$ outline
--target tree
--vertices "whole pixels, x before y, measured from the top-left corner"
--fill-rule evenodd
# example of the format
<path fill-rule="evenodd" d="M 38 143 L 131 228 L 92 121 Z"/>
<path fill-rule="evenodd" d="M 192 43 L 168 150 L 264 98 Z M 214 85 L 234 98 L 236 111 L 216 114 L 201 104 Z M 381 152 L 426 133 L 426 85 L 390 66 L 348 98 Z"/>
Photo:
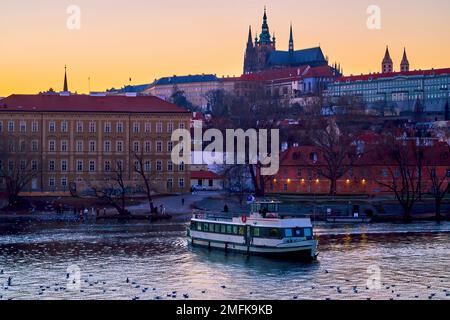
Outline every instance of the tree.
<path fill-rule="evenodd" d="M 21 159 L 21 155 L 15 150 L 21 150 L 22 146 L 17 144 L 15 140 L 8 140 L 4 139 L 0 146 L 0 176 L 4 181 L 8 198 L 9 206 L 12 206 L 16 204 L 20 201 L 20 194 L 24 189 L 25 187 L 29 185 L 33 178 L 38 177 L 39 170 L 37 167 L 33 167 L 31 161 L 25 159 Z"/>
<path fill-rule="evenodd" d="M 154 175 L 151 170 L 150 163 L 148 160 L 144 160 L 143 154 L 139 154 L 134 151 L 135 163 L 134 170 L 140 177 L 144 184 L 144 189 L 149 205 L 151 214 L 155 211 L 152 194 L 155 190 L 153 186 L 152 180 L 154 180 Z"/>
<path fill-rule="evenodd" d="M 194 107 L 190 101 L 187 98 L 184 91 L 180 90 L 175 86 L 171 95 L 170 100 L 171 102 L 180 107 L 189 111 L 194 111 Z"/>
<path fill-rule="evenodd" d="M 341 133 L 333 119 L 325 119 L 319 123 L 319 127 L 312 127 L 310 134 L 311 138 L 325 162 L 320 174 L 322 176 L 330 181 L 329 195 L 334 196 L 337 192 L 337 180 L 344 176 L 352 167 L 357 157 L 356 147 L 354 145 L 355 137 Z"/>
<path fill-rule="evenodd" d="M 385 187 L 394 194 L 397 200 L 403 209 L 405 222 L 412 220 L 412 213 L 415 203 L 420 199 L 421 193 L 421 177 L 420 168 L 423 155 L 414 142 L 410 142 L 401 140 L 399 141 L 392 138 L 390 143 L 382 145 L 378 151 L 378 158 L 386 167 L 386 180 L 378 180 L 377 183 Z"/>
<path fill-rule="evenodd" d="M 430 195 L 434 198 L 435 202 L 435 217 L 438 222 L 442 219 L 441 212 L 441 208 L 442 202 L 445 197 L 450 191 L 450 181 L 446 171 L 443 175 L 439 176 L 437 172 L 437 167 L 428 167 L 428 173 L 430 178 L 431 186 L 430 191 Z"/>
<path fill-rule="evenodd" d="M 98 199 L 110 205 L 115 208 L 119 215 L 123 216 L 130 215 L 130 213 L 126 208 L 127 192 L 127 188 L 124 176 L 124 171 L 122 163 L 118 162 L 116 164 L 116 169 L 107 174 L 103 181 L 88 181 L 88 184 L 93 192 L 94 196 Z"/>

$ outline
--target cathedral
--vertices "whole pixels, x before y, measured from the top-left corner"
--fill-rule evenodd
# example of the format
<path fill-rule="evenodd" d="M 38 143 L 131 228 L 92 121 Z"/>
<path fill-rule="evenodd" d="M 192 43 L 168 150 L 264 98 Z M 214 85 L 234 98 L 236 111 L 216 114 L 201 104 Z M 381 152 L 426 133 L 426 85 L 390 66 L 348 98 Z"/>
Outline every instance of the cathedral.
<path fill-rule="evenodd" d="M 275 35 L 271 36 L 267 19 L 266 8 L 263 15 L 262 33 L 253 40 L 251 26 L 249 29 L 248 39 L 244 61 L 244 74 L 247 74 L 271 69 L 302 66 L 309 65 L 310 67 L 327 66 L 328 62 L 323 53 L 320 47 L 316 47 L 307 49 L 299 50 L 294 50 L 294 41 L 292 28 L 292 24 L 290 28 L 290 35 L 288 51 L 284 51 L 276 50 L 276 40 Z"/>

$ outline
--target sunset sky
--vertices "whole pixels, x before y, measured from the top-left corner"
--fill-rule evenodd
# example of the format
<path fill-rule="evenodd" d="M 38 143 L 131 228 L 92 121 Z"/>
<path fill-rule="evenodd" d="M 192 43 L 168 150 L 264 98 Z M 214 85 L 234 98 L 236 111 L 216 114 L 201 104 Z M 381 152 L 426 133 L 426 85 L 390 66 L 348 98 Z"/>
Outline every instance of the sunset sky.
<path fill-rule="evenodd" d="M 88 93 L 88 77 L 91 77 L 91 91 L 99 91 L 128 84 L 128 79 L 132 77 L 132 84 L 150 83 L 156 78 L 178 74 L 214 73 L 218 75 L 241 75 L 248 25 L 260 34 L 263 9 L 267 5 L 270 31 L 275 31 L 277 38 L 277 49 L 288 50 L 289 22 L 293 23 L 296 49 L 320 45 L 331 62 L 338 61 L 343 66 L 345 74 L 355 74 L 379 71 L 385 48 L 389 44 L 396 69 L 399 68 L 403 47 L 406 46 L 412 69 L 450 67 L 450 0 L 349 0 L 333 1 L 317 0 L 313 1 L 291 0 L 163 0 L 0 0 L 0 97 L 16 93 L 36 93 L 53 87 L 57 91 L 62 90 L 64 65 L 68 65 L 70 91 L 81 93 Z M 377 5 L 381 8 L 382 20 L 381 30 L 369 30 L 366 25 L 368 16 L 366 12 L 368 5 Z M 69 30 L 65 24 L 69 16 L 66 11 L 69 5 L 78 5 L 81 9 L 81 30 Z"/>

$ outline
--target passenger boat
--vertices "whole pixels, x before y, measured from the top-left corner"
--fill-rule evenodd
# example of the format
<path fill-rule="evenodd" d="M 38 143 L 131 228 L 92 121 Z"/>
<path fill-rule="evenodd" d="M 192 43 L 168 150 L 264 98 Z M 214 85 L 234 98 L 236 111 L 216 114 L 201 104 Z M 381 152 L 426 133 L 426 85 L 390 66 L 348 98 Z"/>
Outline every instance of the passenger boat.
<path fill-rule="evenodd" d="M 206 214 L 199 213 L 193 215 L 188 232 L 188 240 L 191 245 L 223 250 L 227 252 L 236 252 L 251 255 L 275 256 L 286 258 L 302 258 L 308 260 L 316 260 L 318 241 L 314 238 L 313 227 L 310 218 L 295 218 L 278 214 L 279 202 L 267 200 L 269 201 L 258 201 L 251 204 L 251 214 L 238 216 Z"/>

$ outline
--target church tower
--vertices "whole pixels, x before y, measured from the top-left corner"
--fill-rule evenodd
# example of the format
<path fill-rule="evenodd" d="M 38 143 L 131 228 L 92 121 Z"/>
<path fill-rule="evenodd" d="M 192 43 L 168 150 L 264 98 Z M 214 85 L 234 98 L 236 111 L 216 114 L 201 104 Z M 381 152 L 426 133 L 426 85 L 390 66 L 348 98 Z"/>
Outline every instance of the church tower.
<path fill-rule="evenodd" d="M 410 67 L 406 52 L 406 47 L 404 50 L 403 56 L 400 67 L 401 72 L 408 72 L 410 69 Z"/>
<path fill-rule="evenodd" d="M 292 23 L 290 27 L 290 32 L 289 47 L 289 52 L 293 52 L 294 50 L 294 41 L 293 36 Z"/>
<path fill-rule="evenodd" d="M 256 55 L 255 54 L 255 48 L 253 42 L 251 27 L 250 25 L 249 29 L 248 40 L 245 54 L 244 63 L 244 74 L 246 74 L 250 73 L 254 70 L 255 64 Z"/>
<path fill-rule="evenodd" d="M 67 66 L 65 66 L 64 82 L 63 87 L 63 92 L 69 92 L 68 86 L 67 75 Z"/>
<path fill-rule="evenodd" d="M 271 38 L 267 17 L 266 8 L 264 8 L 263 22 L 262 27 L 262 31 L 258 39 L 256 39 L 255 44 L 256 58 L 254 71 L 261 71 L 266 69 L 267 63 L 270 53 L 276 50 L 275 45 L 275 38 Z"/>
<path fill-rule="evenodd" d="M 393 71 L 393 62 L 390 56 L 389 50 L 387 45 L 384 58 L 382 62 L 382 73 L 392 73 Z"/>

